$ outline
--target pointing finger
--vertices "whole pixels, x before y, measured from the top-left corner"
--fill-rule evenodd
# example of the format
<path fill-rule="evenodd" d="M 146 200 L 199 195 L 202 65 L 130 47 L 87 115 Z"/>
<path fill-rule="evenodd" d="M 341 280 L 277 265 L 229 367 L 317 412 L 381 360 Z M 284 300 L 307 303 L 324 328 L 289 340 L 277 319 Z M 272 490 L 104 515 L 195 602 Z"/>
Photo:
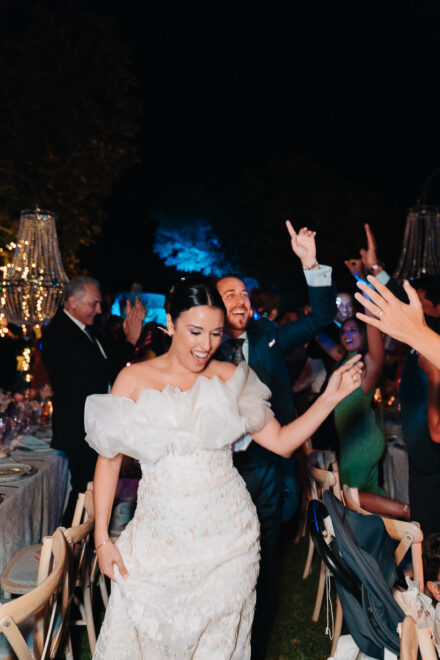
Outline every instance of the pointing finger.
<path fill-rule="evenodd" d="M 372 232 L 368 223 L 364 223 L 364 227 L 366 234 L 368 246 L 369 250 L 370 248 L 374 248 L 376 247 L 376 243 Z"/>
<path fill-rule="evenodd" d="M 287 219 L 285 223 L 288 231 L 292 239 L 294 239 L 298 236 L 297 235 L 290 221 L 290 220 Z"/>

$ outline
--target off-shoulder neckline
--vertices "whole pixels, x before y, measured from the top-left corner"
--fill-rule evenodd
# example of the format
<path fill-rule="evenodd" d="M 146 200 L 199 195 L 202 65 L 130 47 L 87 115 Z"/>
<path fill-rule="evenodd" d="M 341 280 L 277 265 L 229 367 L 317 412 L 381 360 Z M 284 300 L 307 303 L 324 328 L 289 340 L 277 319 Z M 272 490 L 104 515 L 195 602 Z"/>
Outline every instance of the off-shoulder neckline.
<path fill-rule="evenodd" d="M 201 381 L 217 381 L 225 385 L 230 384 L 243 366 L 249 367 L 246 362 L 242 361 L 236 368 L 231 376 L 227 379 L 223 380 L 216 374 L 210 377 L 202 375 L 198 376 L 192 386 L 186 390 L 181 390 L 179 387 L 168 384 L 161 390 L 154 388 L 143 388 L 139 393 L 137 400 L 135 401 L 129 397 L 109 393 L 110 396 L 130 401 L 134 404 L 137 404 L 144 393 L 152 392 L 156 392 L 159 394 L 163 394 L 169 390 L 172 390 L 182 395 L 190 393 L 197 385 Z"/>

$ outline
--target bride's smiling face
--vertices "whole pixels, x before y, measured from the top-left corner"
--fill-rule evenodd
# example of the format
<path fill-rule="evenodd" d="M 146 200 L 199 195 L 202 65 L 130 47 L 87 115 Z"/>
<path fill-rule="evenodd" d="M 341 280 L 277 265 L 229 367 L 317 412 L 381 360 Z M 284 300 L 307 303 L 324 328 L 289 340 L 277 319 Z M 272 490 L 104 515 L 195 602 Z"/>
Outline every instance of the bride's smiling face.
<path fill-rule="evenodd" d="M 168 330 L 172 336 L 171 351 L 183 366 L 190 371 L 195 372 L 202 371 L 219 347 L 222 337 L 224 321 L 224 314 L 222 310 L 212 306 L 196 306 L 180 313 L 174 324 L 168 314 L 167 321 Z"/>

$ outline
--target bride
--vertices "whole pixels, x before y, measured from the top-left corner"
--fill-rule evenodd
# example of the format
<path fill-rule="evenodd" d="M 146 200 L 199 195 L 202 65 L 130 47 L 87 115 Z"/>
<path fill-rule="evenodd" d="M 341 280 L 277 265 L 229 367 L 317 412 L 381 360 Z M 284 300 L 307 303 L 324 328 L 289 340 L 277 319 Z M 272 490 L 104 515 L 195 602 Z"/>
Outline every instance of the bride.
<path fill-rule="evenodd" d="M 361 366 L 357 355 L 334 373 L 325 391 L 304 415 L 283 428 L 274 418 L 268 401 L 271 393 L 244 361 L 238 367 L 211 359 L 221 342 L 225 308 L 216 288 L 203 279 L 179 281 L 172 294 L 167 322 L 172 341 L 168 353 L 149 361 L 128 367 L 120 373 L 110 394 L 89 396 L 85 416 L 88 443 L 99 453 L 94 482 L 95 516 L 95 546 L 101 571 L 114 580 L 111 596 L 93 658 L 106 660 L 176 658 L 243 660 L 250 657 L 250 640 L 259 558 L 259 529 L 255 509 L 244 483 L 232 463 L 231 445 L 246 433 L 264 447 L 283 456 L 290 456 L 317 428 L 339 401 L 361 384 Z M 137 511 L 115 545 L 109 540 L 107 531 L 123 453 L 141 461 L 143 477 L 139 485 Z"/>

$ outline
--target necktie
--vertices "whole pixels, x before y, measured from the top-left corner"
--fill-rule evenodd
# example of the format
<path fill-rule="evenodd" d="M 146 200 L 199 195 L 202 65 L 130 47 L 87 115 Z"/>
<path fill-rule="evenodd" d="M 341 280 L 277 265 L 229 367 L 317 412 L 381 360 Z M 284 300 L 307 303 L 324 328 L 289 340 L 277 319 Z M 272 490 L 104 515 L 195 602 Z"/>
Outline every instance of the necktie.
<path fill-rule="evenodd" d="M 95 337 L 94 334 L 93 330 L 91 326 L 85 326 L 84 330 L 90 339 L 91 341 L 98 350 L 100 350 L 99 346 Z"/>
<path fill-rule="evenodd" d="M 245 339 L 243 338 L 232 338 L 228 341 L 232 349 L 231 357 L 230 359 L 233 364 L 236 365 L 240 364 L 245 358 L 243 352 L 243 346 Z"/>

